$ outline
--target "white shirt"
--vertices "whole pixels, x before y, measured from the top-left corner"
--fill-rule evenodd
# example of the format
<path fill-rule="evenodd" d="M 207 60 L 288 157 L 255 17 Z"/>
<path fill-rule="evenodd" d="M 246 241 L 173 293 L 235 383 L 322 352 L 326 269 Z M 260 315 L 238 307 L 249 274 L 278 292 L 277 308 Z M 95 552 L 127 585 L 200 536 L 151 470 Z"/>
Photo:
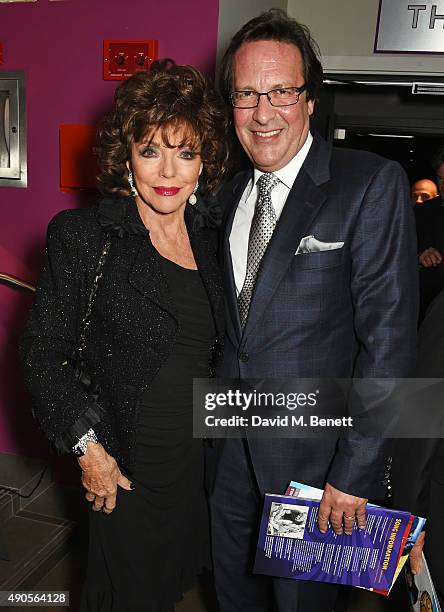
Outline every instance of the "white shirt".
<path fill-rule="evenodd" d="M 253 177 L 249 181 L 239 202 L 234 218 L 229 240 L 237 295 L 239 295 L 245 279 L 246 273 L 249 235 L 257 198 L 257 182 L 263 172 L 255 168 Z M 289 193 L 306 158 L 311 146 L 313 138 L 309 132 L 307 138 L 302 147 L 287 165 L 273 173 L 280 181 L 271 192 L 271 197 L 277 220 L 279 219 Z"/>

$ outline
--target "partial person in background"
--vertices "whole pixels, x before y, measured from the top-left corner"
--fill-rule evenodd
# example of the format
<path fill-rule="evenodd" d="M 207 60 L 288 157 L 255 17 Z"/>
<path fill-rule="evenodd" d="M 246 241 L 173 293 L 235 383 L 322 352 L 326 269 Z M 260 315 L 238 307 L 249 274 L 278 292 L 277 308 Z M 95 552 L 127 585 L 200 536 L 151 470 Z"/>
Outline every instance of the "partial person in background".
<path fill-rule="evenodd" d="M 436 185 L 432 180 L 428 179 L 421 179 L 415 182 L 414 182 L 411 188 L 411 194 L 412 202 L 413 206 L 421 204 L 438 196 L 438 189 Z"/>
<path fill-rule="evenodd" d="M 227 157 L 226 120 L 223 106 L 208 80 L 193 67 L 172 65 L 165 71 L 160 63 L 149 73 L 141 72 L 124 82 L 116 91 L 114 112 L 103 122 L 98 132 L 99 184 L 105 196 L 98 208 L 63 211 L 49 224 L 45 264 L 21 347 L 27 382 L 33 398 L 35 414 L 50 441 L 61 452 L 77 452 L 87 499 L 91 505 L 88 573 L 82 612 L 173 612 L 175 602 L 193 585 L 197 575 L 210 562 L 207 508 L 203 483 L 203 443 L 192 436 L 192 378 L 210 376 L 220 351 L 224 320 L 222 287 L 217 260 L 217 204 L 212 195 L 223 176 Z M 90 382 L 90 393 L 81 385 L 70 363 L 77 356 L 80 343 Z M 99 257 L 103 265 L 97 274 Z"/>
<path fill-rule="evenodd" d="M 444 531 L 443 513 L 444 503 L 444 439 L 414 439 L 402 439 L 397 441 L 392 470 L 393 498 L 393 506 L 427 518 L 425 545 L 426 559 L 442 606 L 444 609 L 444 574 L 443 553 Z M 431 378 L 444 379 L 444 289 L 431 304 L 419 329 L 418 344 L 418 358 L 414 376 L 418 378 Z M 427 399 L 425 395 L 422 417 L 427 420 Z M 431 388 L 429 392 L 435 395 L 432 401 L 436 404 L 436 389 Z"/>
<path fill-rule="evenodd" d="M 444 201 L 444 147 L 441 147 L 435 154 L 432 161 L 434 169 L 436 173 L 436 178 L 438 186 L 440 196 L 442 201 Z"/>
<path fill-rule="evenodd" d="M 444 287 L 444 268 L 442 264 L 444 253 L 444 146 L 435 153 L 432 159 L 432 165 L 435 172 L 439 195 L 414 208 L 416 222 L 418 246 L 418 255 L 420 267 L 420 321 L 422 320 L 429 305 Z"/>

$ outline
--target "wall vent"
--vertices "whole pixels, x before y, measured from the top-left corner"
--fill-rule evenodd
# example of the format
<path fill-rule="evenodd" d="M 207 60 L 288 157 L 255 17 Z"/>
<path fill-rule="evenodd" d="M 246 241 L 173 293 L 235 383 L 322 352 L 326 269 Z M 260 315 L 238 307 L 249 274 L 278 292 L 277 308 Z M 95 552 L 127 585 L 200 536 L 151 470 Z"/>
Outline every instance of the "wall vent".
<path fill-rule="evenodd" d="M 412 94 L 435 95 L 444 95 L 444 83 L 417 83 L 413 82 L 412 85 Z"/>

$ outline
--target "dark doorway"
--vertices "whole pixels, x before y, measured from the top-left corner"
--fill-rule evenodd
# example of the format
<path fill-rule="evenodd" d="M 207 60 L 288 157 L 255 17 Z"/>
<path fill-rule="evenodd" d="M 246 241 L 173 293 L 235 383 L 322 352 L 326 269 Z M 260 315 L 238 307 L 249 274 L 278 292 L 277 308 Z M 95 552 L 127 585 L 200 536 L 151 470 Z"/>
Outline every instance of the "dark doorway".
<path fill-rule="evenodd" d="M 327 139 L 334 142 L 334 146 L 368 150 L 397 161 L 405 168 L 411 183 L 420 178 L 434 178 L 434 174 L 430 161 L 435 151 L 444 144 L 444 79 L 420 77 L 428 83 L 418 83 L 414 77 L 403 76 L 353 75 L 327 75 L 326 80 L 316 112 L 314 127 Z"/>
<path fill-rule="evenodd" d="M 444 136 L 412 135 L 408 137 L 396 135 L 389 135 L 347 130 L 344 139 L 335 139 L 335 146 L 371 151 L 384 157 L 398 161 L 405 169 L 411 183 L 423 178 L 435 179 L 435 174 L 431 165 L 431 158 L 436 149 L 444 144 Z"/>

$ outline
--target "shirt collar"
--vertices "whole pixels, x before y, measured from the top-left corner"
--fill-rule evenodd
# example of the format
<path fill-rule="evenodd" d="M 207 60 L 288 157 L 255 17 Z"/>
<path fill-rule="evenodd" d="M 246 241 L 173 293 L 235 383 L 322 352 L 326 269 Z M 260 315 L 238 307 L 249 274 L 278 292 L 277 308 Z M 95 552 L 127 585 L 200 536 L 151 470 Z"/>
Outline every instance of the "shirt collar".
<path fill-rule="evenodd" d="M 282 168 L 272 173 L 289 189 L 291 189 L 296 178 L 307 156 L 314 138 L 309 131 L 305 142 L 301 148 L 291 160 Z M 256 168 L 254 170 L 254 185 L 256 185 L 259 178 L 264 173 Z"/>

